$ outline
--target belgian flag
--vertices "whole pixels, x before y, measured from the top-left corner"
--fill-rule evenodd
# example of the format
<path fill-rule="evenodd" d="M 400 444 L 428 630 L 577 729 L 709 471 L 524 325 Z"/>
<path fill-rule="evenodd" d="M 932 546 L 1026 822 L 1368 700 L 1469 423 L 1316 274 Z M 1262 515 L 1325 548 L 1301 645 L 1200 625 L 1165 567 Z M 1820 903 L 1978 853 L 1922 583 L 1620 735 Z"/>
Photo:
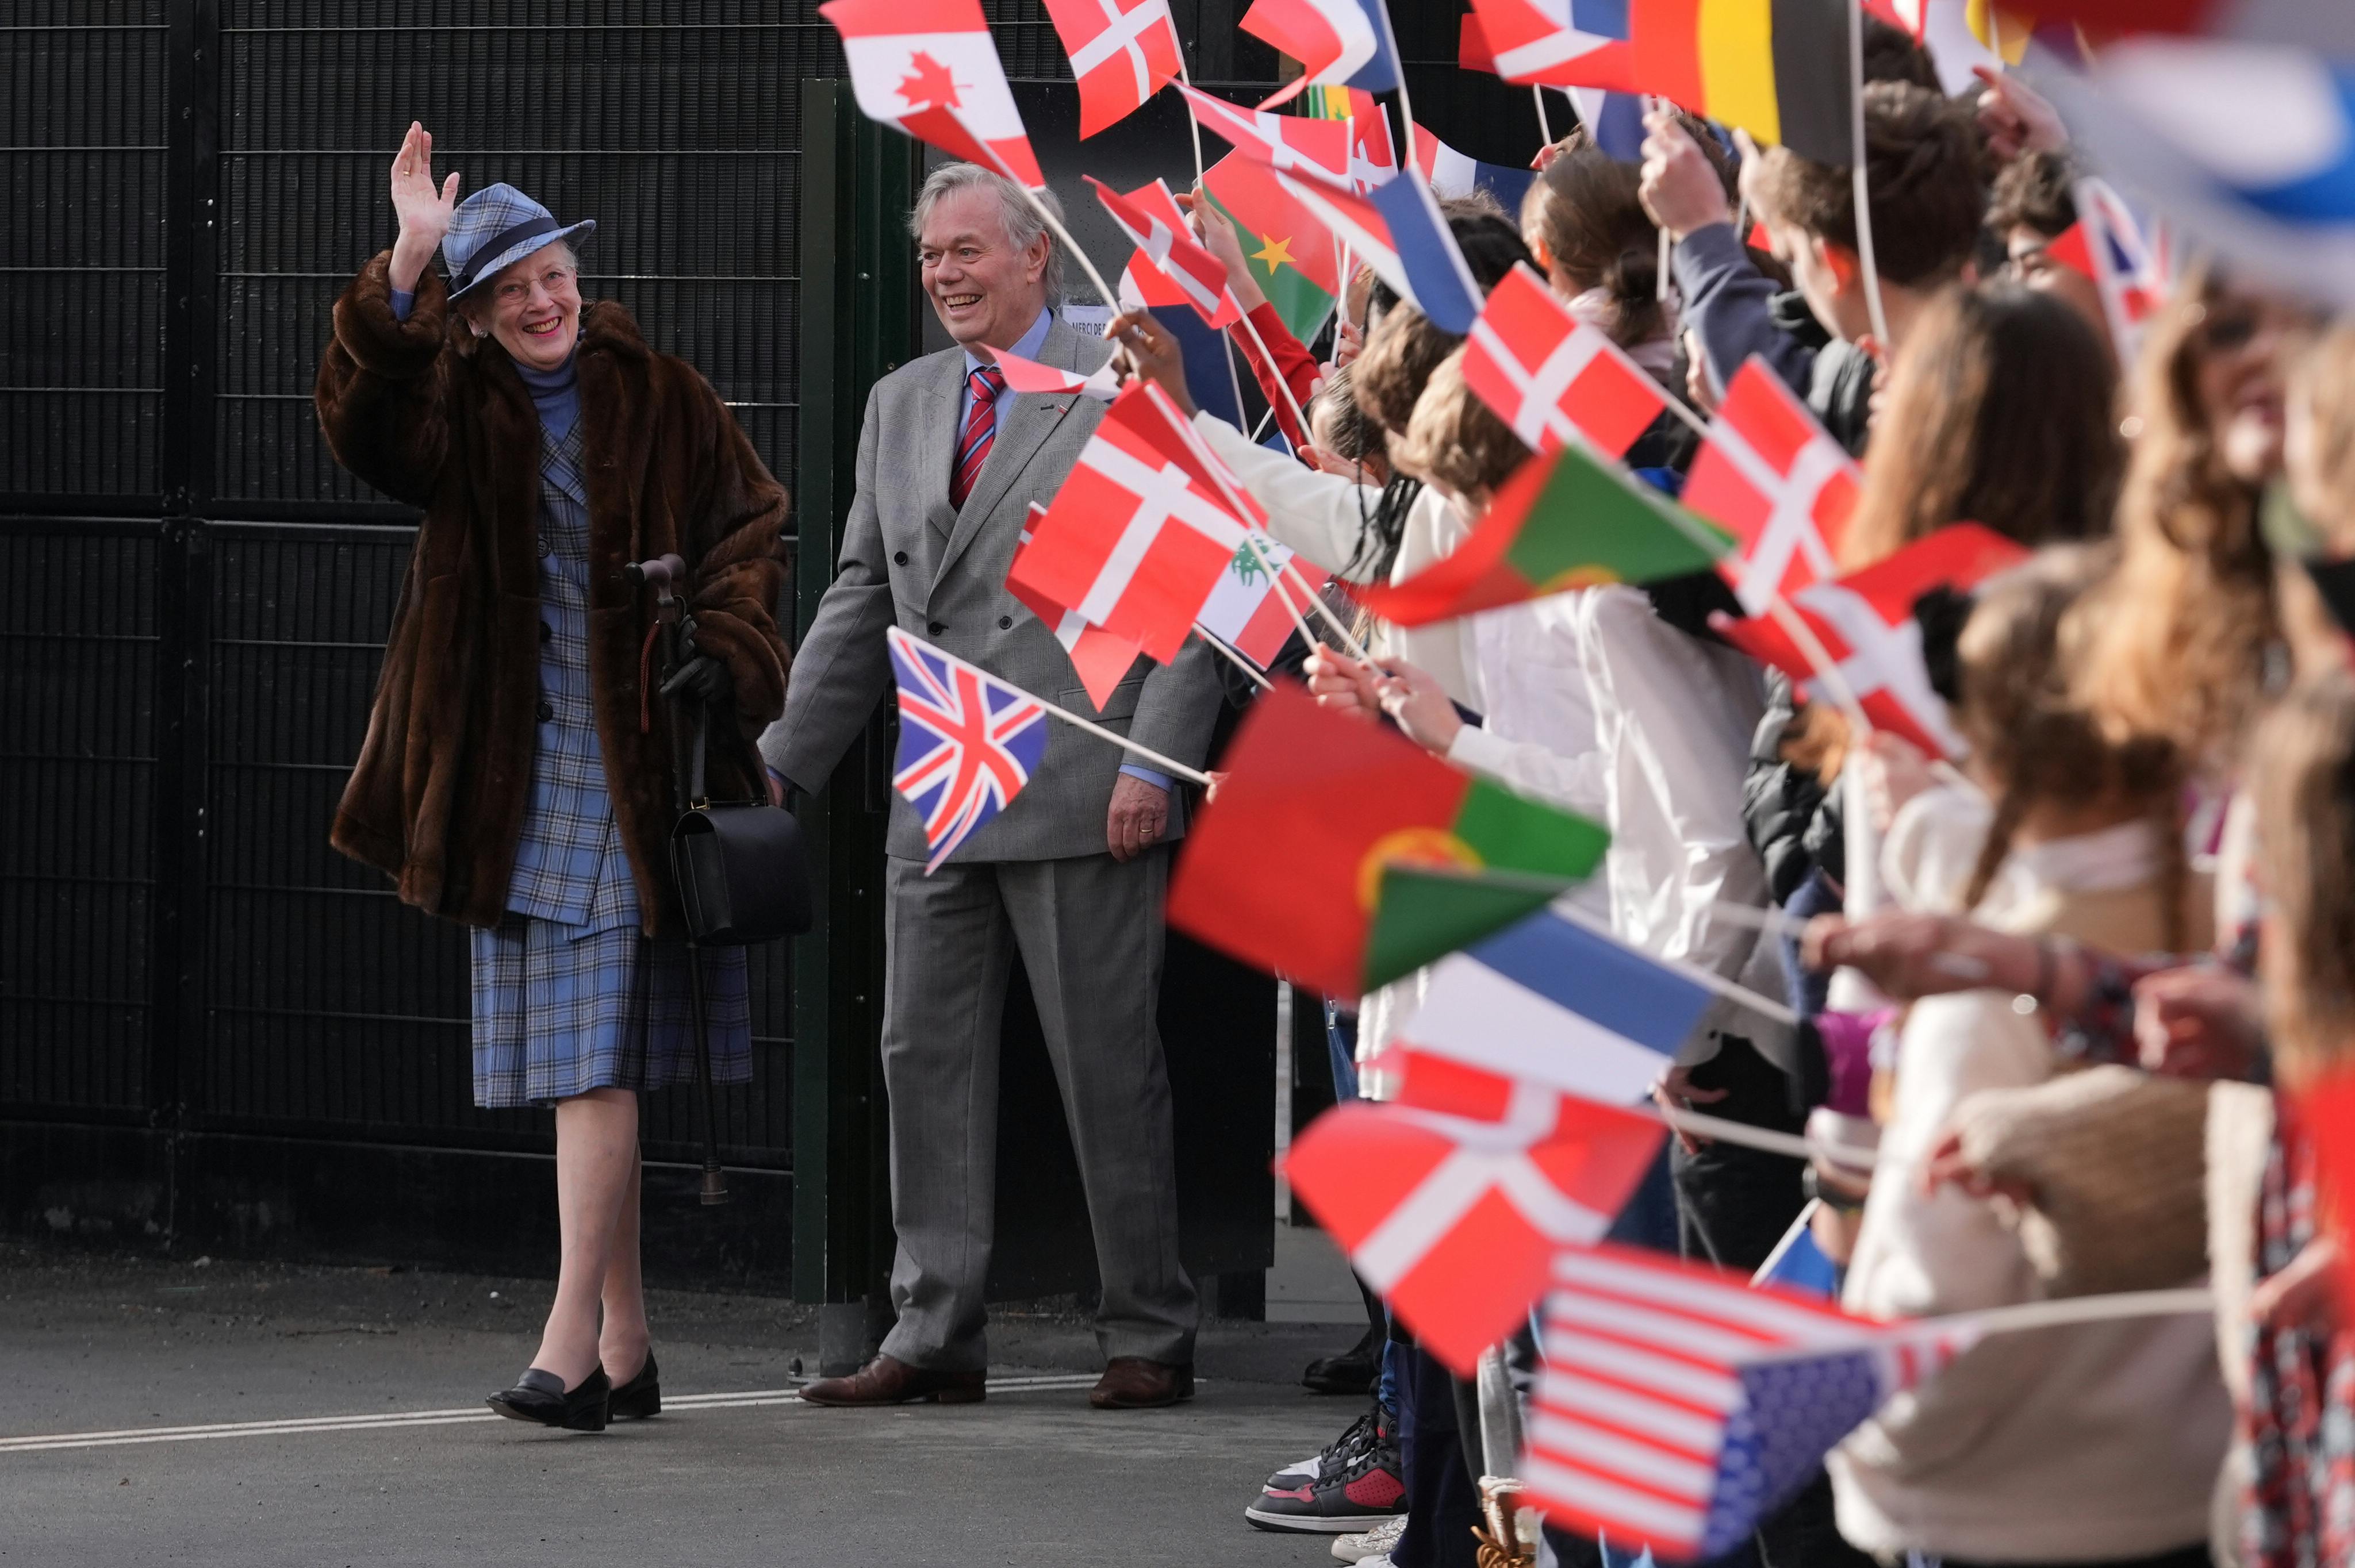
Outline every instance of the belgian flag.
<path fill-rule="evenodd" d="M 1697 115 L 1747 131 L 1762 144 L 1779 143 L 1811 160 L 1846 167 L 1854 161 L 1853 100 L 1849 65 L 1850 0 L 1630 0 L 1630 30 L 1634 73 L 1639 90 L 1666 98 Z"/>

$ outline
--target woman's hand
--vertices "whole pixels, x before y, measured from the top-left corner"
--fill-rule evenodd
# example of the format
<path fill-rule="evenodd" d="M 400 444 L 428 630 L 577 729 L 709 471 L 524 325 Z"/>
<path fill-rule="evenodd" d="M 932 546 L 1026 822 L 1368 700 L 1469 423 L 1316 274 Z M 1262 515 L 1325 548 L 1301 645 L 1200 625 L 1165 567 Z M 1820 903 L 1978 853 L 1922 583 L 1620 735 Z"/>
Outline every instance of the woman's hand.
<path fill-rule="evenodd" d="M 1657 108 L 1646 112 L 1639 198 L 1653 220 L 1678 241 L 1696 230 L 1718 223 L 1730 223 L 1732 216 L 1719 173 L 1672 111 Z"/>
<path fill-rule="evenodd" d="M 1303 667 L 1309 691 L 1319 705 L 1370 721 L 1381 711 L 1377 684 L 1380 673 L 1369 661 L 1361 662 L 1345 655 L 1318 641 Z"/>
<path fill-rule="evenodd" d="M 1265 302 L 1265 294 L 1252 275 L 1232 221 L 1204 197 L 1199 184 L 1190 192 L 1176 194 L 1175 201 L 1190 215 L 1202 244 L 1225 268 L 1228 283 L 1246 314 Z"/>
<path fill-rule="evenodd" d="M 2339 1243 L 2332 1237 L 2318 1236 L 2309 1241 L 2285 1268 L 2257 1283 L 2250 1300 L 2251 1316 L 2258 1325 L 2275 1331 L 2320 1328 L 2333 1323 L 2338 1317 Z"/>
<path fill-rule="evenodd" d="M 412 122 L 390 169 L 389 196 L 400 225 L 390 264 L 391 287 L 404 292 L 413 291 L 452 223 L 460 175 L 453 170 L 437 189 L 432 171 L 432 138 L 420 122 Z"/>
<path fill-rule="evenodd" d="M 2147 975 L 2135 985 L 2134 1031 L 2141 1067 L 2154 1074 L 2200 1079 L 2243 1078 L 2262 1043 L 2261 1008 L 2255 984 L 2239 973 L 2217 964 L 2204 963 Z"/>
<path fill-rule="evenodd" d="M 2082 956 L 2063 945 L 2053 945 L 2048 960 L 2034 938 L 1993 930 L 1956 916 L 1891 910 L 1851 923 L 1842 916 L 1822 915 L 1808 922 L 1800 941 L 1803 962 L 1813 970 L 1853 967 L 1892 1000 L 1905 1001 L 1931 995 L 1986 988 L 2029 993 L 2049 979 L 2051 993 L 2041 999 L 2064 1016 L 2073 1014 L 2086 985 Z"/>
<path fill-rule="evenodd" d="M 1131 374 L 1137 379 L 1158 384 L 1183 413 L 1190 418 L 1197 410 L 1187 384 L 1182 349 L 1175 336 L 1145 310 L 1119 313 L 1106 325 L 1103 335 L 1129 356 Z"/>
<path fill-rule="evenodd" d="M 2067 129 L 2052 105 L 2018 79 L 1985 66 L 1975 66 L 1972 71 L 1985 86 L 1976 105 L 1977 119 L 1991 151 L 1999 161 L 2008 162 L 2026 153 L 2058 151 L 2068 143 Z"/>
<path fill-rule="evenodd" d="M 1465 725 L 1446 694 L 1430 673 L 1401 661 L 1382 668 L 1373 686 L 1382 709 L 1408 737 L 1433 753 L 1444 756 Z"/>

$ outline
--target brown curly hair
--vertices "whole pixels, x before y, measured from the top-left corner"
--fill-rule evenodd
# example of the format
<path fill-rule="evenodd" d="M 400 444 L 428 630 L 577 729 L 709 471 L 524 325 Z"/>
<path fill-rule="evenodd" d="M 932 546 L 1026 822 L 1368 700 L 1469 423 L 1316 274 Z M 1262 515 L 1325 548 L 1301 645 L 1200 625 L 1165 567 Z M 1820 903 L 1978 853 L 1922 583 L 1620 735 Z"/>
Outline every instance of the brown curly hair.
<path fill-rule="evenodd" d="M 1610 337 L 1622 347 L 1631 347 L 1661 334 L 1663 319 L 1658 295 L 1658 230 L 1638 197 L 1641 166 L 1614 158 L 1594 144 L 1587 129 L 1582 126 L 1567 135 L 1525 196 L 1520 213 L 1521 231 L 1534 252 L 1540 249 L 1580 291 L 1601 289 L 1614 303 Z M 1731 202 L 1735 199 L 1735 167 L 1705 122 L 1679 111 L 1679 122 L 1716 168 Z"/>
<path fill-rule="evenodd" d="M 1393 457 L 1401 470 L 1468 497 L 1484 497 L 1504 483 L 1532 454 L 1509 427 L 1467 387 L 1463 370 L 1464 351 L 1459 347 L 1433 372 Z"/>
<path fill-rule="evenodd" d="M 1863 93 L 1867 169 L 1879 275 L 1890 282 L 1914 288 L 1952 279 L 1975 252 L 1986 202 L 1977 135 L 1966 110 L 1935 92 L 1910 82 L 1869 82 Z M 1763 214 L 1852 252 L 1859 244 L 1851 168 L 1817 163 L 1778 145 L 1763 153 L 1755 194 Z"/>

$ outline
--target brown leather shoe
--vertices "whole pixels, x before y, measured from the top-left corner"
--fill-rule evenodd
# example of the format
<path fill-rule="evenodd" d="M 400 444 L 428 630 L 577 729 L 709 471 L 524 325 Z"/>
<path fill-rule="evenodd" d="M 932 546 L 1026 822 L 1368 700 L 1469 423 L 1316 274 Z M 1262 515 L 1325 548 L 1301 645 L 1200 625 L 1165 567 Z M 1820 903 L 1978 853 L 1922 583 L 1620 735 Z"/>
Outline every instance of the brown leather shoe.
<path fill-rule="evenodd" d="M 821 1379 L 803 1386 L 799 1395 L 805 1403 L 838 1407 L 892 1405 L 912 1403 L 970 1404 L 986 1400 L 986 1372 L 978 1371 L 944 1371 L 916 1367 L 886 1354 L 879 1354 L 858 1372 L 848 1376 Z"/>
<path fill-rule="evenodd" d="M 1169 1365 L 1137 1357 L 1117 1357 L 1110 1361 L 1101 1380 L 1090 1393 L 1089 1403 L 1097 1409 L 1137 1409 L 1169 1405 L 1191 1398 L 1195 1386 L 1191 1364 Z"/>

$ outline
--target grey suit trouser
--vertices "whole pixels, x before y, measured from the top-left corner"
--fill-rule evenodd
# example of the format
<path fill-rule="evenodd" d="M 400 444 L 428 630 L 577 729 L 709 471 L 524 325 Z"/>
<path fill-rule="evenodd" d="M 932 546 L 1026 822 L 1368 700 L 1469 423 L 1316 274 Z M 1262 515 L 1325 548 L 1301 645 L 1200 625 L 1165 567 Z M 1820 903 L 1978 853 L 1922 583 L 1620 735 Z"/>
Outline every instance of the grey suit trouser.
<path fill-rule="evenodd" d="M 1190 1363 L 1198 1319 L 1197 1297 L 1179 1258 L 1170 1089 L 1156 1015 L 1165 948 L 1160 914 L 1170 852 L 1158 847 L 1123 865 L 1106 853 L 1042 861 L 949 863 L 928 877 L 918 861 L 887 861 L 887 980 L 881 1052 L 890 1114 L 892 1212 L 899 1242 L 890 1284 L 897 1320 L 881 1348 L 898 1360 L 932 1369 L 978 1370 L 986 1366 L 984 1294 L 994 1234 L 1001 1012 L 1013 959 L 1018 953 L 1029 979 L 1088 1203 L 1103 1293 L 1095 1330 L 1103 1354 Z"/>

